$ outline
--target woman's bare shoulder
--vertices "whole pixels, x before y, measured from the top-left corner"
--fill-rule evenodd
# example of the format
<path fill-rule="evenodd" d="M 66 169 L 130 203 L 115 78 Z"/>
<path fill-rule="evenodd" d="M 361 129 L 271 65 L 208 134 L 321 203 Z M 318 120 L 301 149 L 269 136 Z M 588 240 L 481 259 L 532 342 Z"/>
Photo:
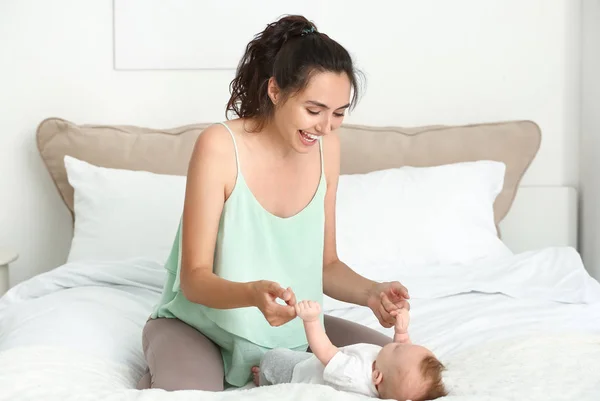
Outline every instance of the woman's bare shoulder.
<path fill-rule="evenodd" d="M 227 128 L 221 124 L 213 124 L 203 130 L 196 140 L 192 156 L 201 155 L 207 157 L 222 156 L 233 152 L 234 149 L 231 136 Z"/>
<path fill-rule="evenodd" d="M 188 173 L 188 178 L 197 174 L 201 170 L 207 169 L 221 176 L 227 182 L 235 178 L 236 166 L 235 149 L 231 135 L 226 127 L 221 124 L 213 124 L 202 131 L 196 140 L 190 159 Z"/>

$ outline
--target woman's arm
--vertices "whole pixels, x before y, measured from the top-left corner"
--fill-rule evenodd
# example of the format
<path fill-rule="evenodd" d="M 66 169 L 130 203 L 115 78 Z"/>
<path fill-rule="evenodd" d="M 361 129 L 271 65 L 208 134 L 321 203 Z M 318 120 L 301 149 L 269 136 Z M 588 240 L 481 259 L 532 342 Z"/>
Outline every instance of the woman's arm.
<path fill-rule="evenodd" d="M 219 222 L 225 200 L 227 183 L 234 182 L 236 173 L 234 148 L 230 136 L 223 126 L 214 125 L 204 130 L 195 143 L 188 169 L 182 226 L 181 273 L 181 288 L 186 298 L 192 302 L 202 304 L 213 308 L 224 309 L 253 306 L 254 302 L 251 284 L 228 281 L 213 274 L 213 258 Z"/>
<path fill-rule="evenodd" d="M 234 149 L 230 134 L 221 125 L 215 125 L 206 129 L 197 140 L 190 160 L 187 178 L 182 227 L 181 271 L 180 275 L 182 292 L 189 301 L 217 309 L 229 309 L 255 306 L 260 310 L 271 325 L 276 326 L 283 324 L 295 317 L 294 305 L 296 301 L 292 290 L 283 288 L 277 283 L 265 280 L 255 281 L 246 283 L 234 282 L 222 278 L 213 273 L 214 252 L 220 219 L 226 197 L 231 191 L 236 180 L 237 169 Z M 276 302 L 277 297 L 282 299 L 289 305 L 281 305 Z"/>
<path fill-rule="evenodd" d="M 367 306 L 368 297 L 377 283 L 357 274 L 338 258 L 336 247 L 336 237 L 335 214 L 336 196 L 339 178 L 340 154 L 340 141 L 336 132 L 330 132 L 324 139 L 324 149 L 325 171 L 327 182 L 327 190 L 325 200 L 325 236 L 323 269 L 324 293 L 333 298 L 343 301 L 363 306 Z"/>
<path fill-rule="evenodd" d="M 337 300 L 370 307 L 377 316 L 381 324 L 391 328 L 396 318 L 388 313 L 402 307 L 409 307 L 407 302 L 400 298 L 408 298 L 408 291 L 399 282 L 385 283 L 379 283 L 368 279 L 355 272 L 338 258 L 336 240 L 336 197 L 340 171 L 340 141 L 337 133 L 332 132 L 325 137 L 324 144 L 325 171 L 328 185 L 325 201 L 325 234 L 323 272 L 323 289 L 325 294 Z"/>

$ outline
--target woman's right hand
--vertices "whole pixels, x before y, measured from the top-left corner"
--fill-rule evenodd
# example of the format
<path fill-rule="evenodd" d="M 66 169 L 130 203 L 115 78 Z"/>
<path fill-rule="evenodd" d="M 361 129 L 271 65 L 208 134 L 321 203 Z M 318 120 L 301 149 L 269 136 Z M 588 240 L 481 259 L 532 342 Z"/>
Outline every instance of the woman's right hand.
<path fill-rule="evenodd" d="M 296 300 L 295 295 L 290 288 L 285 289 L 275 282 L 265 280 L 261 280 L 251 283 L 253 296 L 253 305 L 257 307 L 262 313 L 270 325 L 275 327 L 283 325 L 296 317 L 296 309 L 295 311 Z M 278 304 L 277 298 L 282 299 L 287 305 Z"/>

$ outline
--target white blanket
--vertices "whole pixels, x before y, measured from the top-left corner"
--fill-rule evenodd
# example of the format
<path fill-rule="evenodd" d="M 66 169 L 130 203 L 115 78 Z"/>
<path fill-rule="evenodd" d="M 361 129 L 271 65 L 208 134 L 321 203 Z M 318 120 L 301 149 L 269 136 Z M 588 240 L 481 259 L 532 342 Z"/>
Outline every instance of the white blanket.
<path fill-rule="evenodd" d="M 447 363 L 448 370 L 444 379 L 451 393 L 443 400 L 469 401 L 474 400 L 590 401 L 597 400 L 600 393 L 600 336 L 579 336 L 553 337 L 549 336 L 535 339 L 516 339 L 503 343 L 491 343 L 472 352 L 457 355 Z M 191 400 L 221 401 L 238 400 L 279 400 L 294 401 L 298 400 L 331 401 L 351 400 L 366 401 L 367 397 L 337 391 L 325 386 L 298 384 L 289 384 L 216 393 L 195 391 L 166 392 L 161 390 L 146 390 L 142 392 L 131 389 L 131 384 L 138 376 L 125 366 L 113 363 L 68 349 L 33 347 L 11 349 L 0 354 L 0 400 L 104 400 L 137 400 L 160 401 Z"/>
<path fill-rule="evenodd" d="M 483 260 L 467 265 L 440 265 L 420 267 L 370 266 L 373 273 L 371 278 L 378 281 L 401 281 L 408 289 L 412 299 L 432 299 L 473 292 L 484 293 L 501 293 L 515 298 L 566 303 L 600 303 L 600 283 L 590 277 L 583 265 L 579 254 L 572 247 L 552 247 L 534 251 L 525 252 L 497 260 Z M 327 297 L 325 309 L 329 310 L 352 306 Z"/>
<path fill-rule="evenodd" d="M 542 400 L 546 401 L 563 400 L 600 400 L 600 335 L 557 335 L 517 338 L 495 342 L 455 355 L 449 359 L 444 380 L 451 393 L 457 397 L 475 394 L 479 396 L 498 396 L 512 400 Z"/>
<path fill-rule="evenodd" d="M 445 377 L 451 390 L 450 400 L 598 400 L 600 391 L 600 346 L 600 285 L 586 273 L 576 252 L 569 248 L 551 248 L 499 261 L 471 266 L 437 266 L 415 271 L 389 269 L 390 275 L 379 280 L 399 279 L 409 287 L 412 298 L 411 334 L 414 341 L 430 347 L 448 367 Z M 36 277 L 13 288 L 0 301 L 0 400 L 71 399 L 177 400 L 182 399 L 232 400 L 361 399 L 326 387 L 309 385 L 287 385 L 219 393 L 207 393 L 188 391 L 173 393 L 156 390 L 140 392 L 132 389 L 146 367 L 141 351 L 141 330 L 150 310 L 160 293 L 164 276 L 161 266 L 141 259 L 108 263 L 72 263 Z M 381 328 L 368 310 L 333 302 L 328 305 L 329 313 L 354 320 L 390 334 L 390 330 Z"/>

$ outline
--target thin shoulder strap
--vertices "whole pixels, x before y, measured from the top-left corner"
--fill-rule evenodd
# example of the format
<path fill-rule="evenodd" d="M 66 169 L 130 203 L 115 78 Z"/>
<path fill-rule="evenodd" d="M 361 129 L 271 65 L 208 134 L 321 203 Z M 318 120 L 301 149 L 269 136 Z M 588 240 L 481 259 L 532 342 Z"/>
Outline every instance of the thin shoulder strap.
<path fill-rule="evenodd" d="M 228 125 L 223 122 L 219 122 L 219 124 L 223 125 L 228 131 L 229 132 L 233 142 L 235 154 L 236 163 L 238 174 L 240 171 L 240 167 L 238 151 L 237 144 L 235 138 L 235 136 L 232 131 L 228 126 Z"/>
<path fill-rule="evenodd" d="M 324 153 L 322 141 L 323 137 L 319 136 L 321 137 L 318 137 L 319 142 L 319 146 L 321 165 L 321 173 L 322 177 L 325 177 L 325 170 L 324 157 Z"/>

